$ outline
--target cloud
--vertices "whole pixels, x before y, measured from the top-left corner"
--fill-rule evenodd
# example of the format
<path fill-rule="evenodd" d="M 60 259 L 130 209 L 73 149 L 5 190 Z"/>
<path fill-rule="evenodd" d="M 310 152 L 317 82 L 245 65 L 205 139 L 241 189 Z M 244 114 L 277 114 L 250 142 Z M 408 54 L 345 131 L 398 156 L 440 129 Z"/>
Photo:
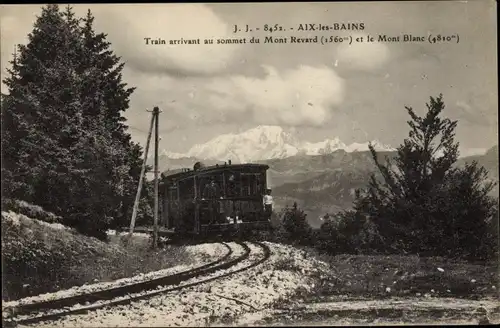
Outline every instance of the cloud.
<path fill-rule="evenodd" d="M 458 108 L 469 114 L 473 113 L 472 112 L 472 109 L 470 105 L 463 101 L 459 100 L 457 100 L 456 105 Z"/>
<path fill-rule="evenodd" d="M 474 103 L 472 99 L 468 102 L 461 100 L 457 100 L 455 104 L 455 113 L 458 119 L 463 120 L 469 124 L 483 126 L 491 126 L 492 121 L 493 121 L 497 118 L 497 114 L 493 111 L 488 111 L 488 108 L 482 108 L 482 106 L 474 106 L 474 108 L 468 103 Z"/>
<path fill-rule="evenodd" d="M 336 56 L 337 61 L 336 66 L 355 70 L 370 71 L 376 70 L 388 62 L 390 55 L 389 49 L 385 44 L 376 42 L 366 42 L 367 38 L 367 34 L 355 33 L 352 36 L 353 41 L 350 45 L 347 43 L 341 43 L 337 49 Z M 359 37 L 363 37 L 364 42 L 358 42 L 354 41 Z"/>
<path fill-rule="evenodd" d="M 344 81 L 332 70 L 325 67 L 319 67 L 301 66 L 295 69 L 288 70 L 281 73 L 272 67 L 263 66 L 267 74 L 264 78 L 255 78 L 243 76 L 233 76 L 229 78 L 216 78 L 207 86 L 212 92 L 208 99 L 208 103 L 219 111 L 231 115 L 250 114 L 255 123 L 294 126 L 309 125 L 320 126 L 330 117 L 332 109 L 342 103 L 344 92 Z"/>
<path fill-rule="evenodd" d="M 334 109 L 343 102 L 344 94 L 344 81 L 332 70 L 326 67 L 302 66 L 280 72 L 271 66 L 262 66 L 267 75 L 260 77 L 254 77 L 239 75 L 234 75 L 215 77 L 199 77 L 187 79 L 182 79 L 159 75 L 153 76 L 149 74 L 132 74 L 134 81 L 133 85 L 140 86 L 134 94 L 134 102 L 150 108 L 157 105 L 166 109 L 167 116 L 178 124 L 184 124 L 209 125 L 221 123 L 243 123 L 253 122 L 257 124 L 271 124 L 289 126 L 321 126 L 330 118 Z"/>
<path fill-rule="evenodd" d="M 166 41 L 173 39 L 198 39 L 202 42 L 204 38 L 231 38 L 231 28 L 208 7 L 202 4 L 136 4 L 134 5 L 74 5 L 74 11 L 80 17 L 84 17 L 90 7 L 95 17 L 95 31 L 108 34 L 107 40 L 111 42 L 113 50 L 120 55 L 130 68 L 140 72 L 144 72 L 173 74 L 178 76 L 218 74 L 227 70 L 235 61 L 235 57 L 241 49 L 240 45 L 231 44 L 217 45 L 146 45 L 144 38 L 149 37 L 155 39 L 160 38 Z M 9 65 L 15 44 L 26 43 L 28 34 L 32 31 L 36 16 L 41 14 L 41 6 L 3 6 L 1 16 L 1 52 L 2 74 Z M 62 4 L 59 9 L 64 10 Z"/>
<path fill-rule="evenodd" d="M 129 66 L 141 72 L 168 73 L 174 73 L 180 75 L 205 75 L 216 74 L 225 70 L 232 64 L 235 54 L 240 50 L 240 46 L 234 44 L 214 45 L 192 44 L 170 45 L 169 40 L 181 40 L 200 39 L 201 44 L 205 38 L 231 38 L 231 28 L 223 21 L 209 8 L 202 4 L 168 4 L 158 5 L 148 4 L 146 5 L 115 5 L 97 6 L 94 11 L 97 29 L 106 32 L 116 51 L 123 56 Z M 147 45 L 144 38 L 156 39 L 160 38 L 166 41 L 167 45 Z"/>

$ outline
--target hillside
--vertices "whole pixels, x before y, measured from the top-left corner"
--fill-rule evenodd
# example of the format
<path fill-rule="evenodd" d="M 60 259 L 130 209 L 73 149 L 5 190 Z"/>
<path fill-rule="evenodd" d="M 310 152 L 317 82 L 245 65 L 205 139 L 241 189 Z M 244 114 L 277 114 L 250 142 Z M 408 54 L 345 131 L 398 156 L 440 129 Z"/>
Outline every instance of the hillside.
<path fill-rule="evenodd" d="M 297 202 L 300 207 L 305 209 L 308 214 L 309 222 L 314 226 L 321 223 L 317 219 L 326 213 L 335 213 L 342 209 L 351 207 L 354 197 L 356 189 L 365 187 L 371 173 L 370 171 L 358 171 L 350 169 L 337 169 L 337 170 L 326 172 L 308 180 L 296 183 L 287 183 L 276 188 L 273 192 L 277 201 L 278 206 L 284 203 L 290 204 L 292 199 Z"/>
<path fill-rule="evenodd" d="M 185 247 L 168 248 L 155 252 L 150 252 L 150 242 L 148 236 L 137 235 L 125 246 L 121 241 L 120 236 L 110 236 L 110 241 L 106 243 L 95 238 L 85 236 L 62 224 L 40 221 L 12 211 L 3 212 L 1 225 L 2 231 L 2 264 L 3 270 L 2 300 L 11 300 L 100 281 L 109 281 L 122 278 L 131 277 L 137 274 L 171 267 L 180 263 L 189 265 L 192 261 L 192 256 L 186 253 Z"/>
<path fill-rule="evenodd" d="M 375 168 L 369 151 L 357 152 L 347 152 L 343 150 L 337 150 L 335 152 L 323 155 L 310 156 L 304 155 L 295 156 L 284 159 L 274 159 L 260 162 L 270 166 L 269 175 L 269 181 L 272 188 L 276 188 L 284 184 L 291 183 L 297 183 L 306 181 L 318 177 L 327 172 L 339 171 L 370 172 Z M 394 156 L 395 152 L 379 152 L 381 158 Z"/>
<path fill-rule="evenodd" d="M 484 167 L 489 172 L 489 176 L 493 179 L 498 180 L 498 175 L 499 177 L 498 170 L 499 170 L 498 165 L 499 164 L 498 159 L 498 145 L 491 147 L 484 155 L 478 155 L 465 157 L 458 160 L 458 165 L 461 166 L 468 162 L 476 161 L 480 165 Z"/>
<path fill-rule="evenodd" d="M 365 187 L 368 183 L 370 175 L 375 169 L 370 152 L 361 152 L 349 153 L 342 151 L 337 151 L 331 154 L 316 156 L 291 157 L 286 160 L 277 160 L 266 161 L 272 168 L 270 172 L 270 178 L 273 183 L 273 193 L 276 199 L 277 208 L 291 205 L 295 201 L 307 212 L 310 224 L 315 227 L 321 224 L 319 217 L 327 213 L 334 213 L 344 209 L 351 208 L 355 189 Z M 460 159 L 456 165 L 462 166 L 475 160 L 489 171 L 489 177 L 494 181 L 498 181 L 498 147 L 494 146 L 486 154 L 466 157 Z M 395 152 L 380 153 L 381 160 L 384 156 L 393 157 Z M 491 194 L 498 197 L 498 184 Z"/>

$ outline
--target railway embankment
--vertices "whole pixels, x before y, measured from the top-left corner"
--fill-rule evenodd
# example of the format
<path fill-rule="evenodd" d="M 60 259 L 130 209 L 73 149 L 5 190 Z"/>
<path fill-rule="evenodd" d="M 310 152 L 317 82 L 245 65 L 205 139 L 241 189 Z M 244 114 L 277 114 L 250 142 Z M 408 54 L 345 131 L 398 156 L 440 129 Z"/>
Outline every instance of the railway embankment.
<path fill-rule="evenodd" d="M 246 314 L 261 311 L 289 299 L 298 293 L 306 293 L 311 290 L 313 273 L 317 264 L 314 258 L 304 258 L 305 253 L 296 250 L 292 247 L 271 243 L 244 242 L 249 251 L 249 256 L 236 264 L 214 272 L 182 282 L 182 284 L 171 290 L 156 294 L 152 297 L 138 299 L 126 304 L 117 304 L 84 313 L 61 317 L 56 320 L 37 323 L 37 327 L 49 326 L 68 327 L 79 327 L 91 324 L 95 326 L 208 326 L 234 322 L 240 317 Z M 298 257 L 307 262 L 306 269 L 293 267 L 293 257 Z M 233 256 L 237 257 L 242 254 L 229 242 L 234 251 Z"/>
<path fill-rule="evenodd" d="M 2 257 L 3 271 L 2 298 L 4 302 L 63 290 L 82 291 L 97 288 L 101 284 L 105 285 L 118 279 L 134 281 L 148 279 L 157 274 L 167 274 L 168 270 L 178 271 L 210 259 L 223 250 L 220 246 L 167 246 L 156 251 L 151 251 L 149 235 L 135 234 L 128 243 L 123 243 L 123 235 L 109 235 L 109 242 L 104 242 L 94 238 L 82 235 L 59 223 L 49 223 L 10 211 L 2 213 Z"/>
<path fill-rule="evenodd" d="M 453 263 L 437 258 L 419 259 L 415 257 L 393 256 L 354 256 L 350 255 L 332 256 L 322 255 L 309 248 L 265 242 L 271 254 L 267 258 L 259 246 L 248 242 L 251 256 L 236 265 L 194 279 L 196 285 L 187 280 L 183 283 L 186 287 L 160 293 L 148 298 L 108 307 L 86 313 L 62 317 L 56 321 L 46 321 L 36 326 L 80 327 L 90 323 L 94 326 L 201 326 L 311 325 L 422 323 L 476 323 L 486 318 L 492 322 L 499 322 L 498 292 L 494 273 L 474 264 Z"/>

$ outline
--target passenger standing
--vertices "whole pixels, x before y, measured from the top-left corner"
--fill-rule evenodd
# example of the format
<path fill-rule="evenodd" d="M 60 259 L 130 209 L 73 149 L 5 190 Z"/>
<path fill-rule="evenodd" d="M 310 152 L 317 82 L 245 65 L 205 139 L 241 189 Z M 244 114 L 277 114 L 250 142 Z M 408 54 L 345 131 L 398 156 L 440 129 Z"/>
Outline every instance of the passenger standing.
<path fill-rule="evenodd" d="M 271 218 L 273 206 L 273 198 L 271 195 L 271 189 L 266 189 L 266 194 L 264 195 L 263 202 L 264 206 L 265 214 L 269 220 Z"/>

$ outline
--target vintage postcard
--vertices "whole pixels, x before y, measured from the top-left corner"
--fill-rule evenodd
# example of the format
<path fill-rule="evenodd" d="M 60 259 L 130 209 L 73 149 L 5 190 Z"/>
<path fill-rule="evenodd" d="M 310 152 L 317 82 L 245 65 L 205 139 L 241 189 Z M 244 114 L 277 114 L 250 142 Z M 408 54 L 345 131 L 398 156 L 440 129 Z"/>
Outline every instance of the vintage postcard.
<path fill-rule="evenodd" d="M 474 1 L 235 3 L 1 5 L 0 10 L 1 31 L 2 183 L 2 323 L 12 327 L 118 327 L 327 325 L 500 324 L 499 285 L 497 11 L 495 0 Z"/>

